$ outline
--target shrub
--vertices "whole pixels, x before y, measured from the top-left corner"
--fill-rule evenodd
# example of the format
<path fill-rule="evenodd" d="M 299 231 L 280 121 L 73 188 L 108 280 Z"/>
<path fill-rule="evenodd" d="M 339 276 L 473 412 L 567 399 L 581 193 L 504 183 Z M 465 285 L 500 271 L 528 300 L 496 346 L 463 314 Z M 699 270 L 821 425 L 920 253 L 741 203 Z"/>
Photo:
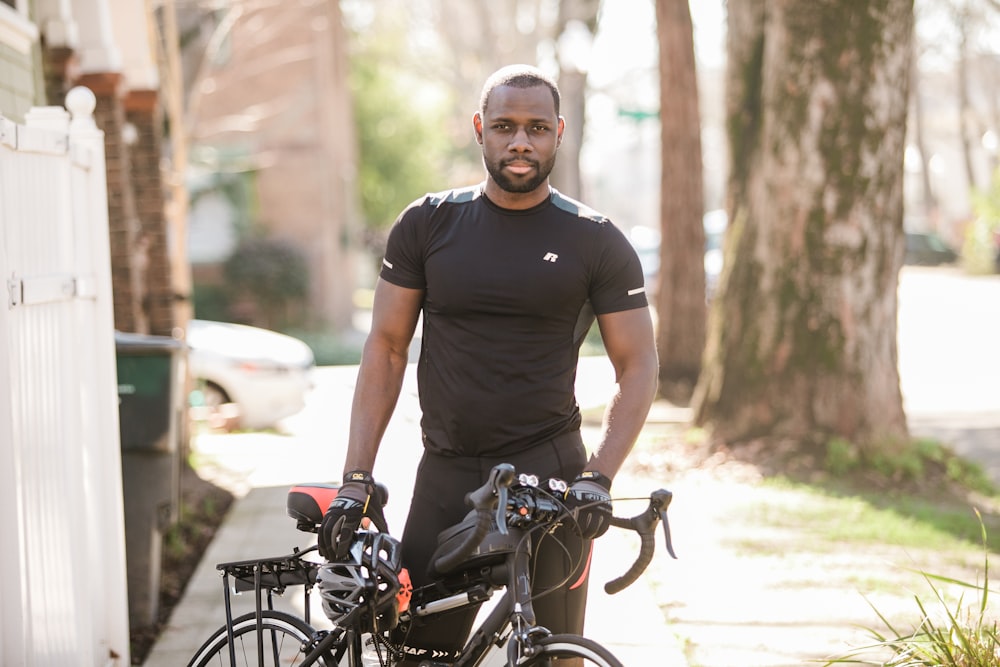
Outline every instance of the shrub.
<path fill-rule="evenodd" d="M 941 476 L 947 480 L 981 493 L 992 495 L 997 491 L 980 465 L 960 457 L 947 447 L 934 440 L 924 438 L 901 442 L 884 442 L 869 448 L 864 448 L 843 438 L 832 438 L 825 445 L 825 468 L 831 475 L 842 477 L 860 470 L 872 471 L 885 480 L 919 482 Z"/>
<path fill-rule="evenodd" d="M 234 320 L 278 330 L 285 329 L 301 320 L 304 302 L 309 286 L 309 274 L 307 262 L 301 250 L 289 242 L 271 238 L 249 238 L 242 240 L 224 265 L 223 270 L 227 293 L 231 294 L 230 317 Z"/>

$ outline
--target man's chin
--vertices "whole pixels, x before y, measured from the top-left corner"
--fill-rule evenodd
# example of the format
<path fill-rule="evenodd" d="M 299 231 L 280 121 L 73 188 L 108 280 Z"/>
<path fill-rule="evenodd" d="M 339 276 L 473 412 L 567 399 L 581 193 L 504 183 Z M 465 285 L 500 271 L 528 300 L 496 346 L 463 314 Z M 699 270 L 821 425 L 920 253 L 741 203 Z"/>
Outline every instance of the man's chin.
<path fill-rule="evenodd" d="M 487 170 L 492 179 L 503 191 L 513 194 L 524 194 L 533 192 L 546 182 L 551 169 L 545 169 L 543 164 L 536 165 L 534 169 L 522 175 L 513 174 L 499 165 L 490 166 L 487 162 Z"/>
<path fill-rule="evenodd" d="M 532 178 L 524 180 L 516 180 L 504 177 L 500 179 L 495 179 L 500 188 L 507 192 L 514 194 L 523 194 L 532 192 L 538 188 L 544 181 L 544 179 Z"/>

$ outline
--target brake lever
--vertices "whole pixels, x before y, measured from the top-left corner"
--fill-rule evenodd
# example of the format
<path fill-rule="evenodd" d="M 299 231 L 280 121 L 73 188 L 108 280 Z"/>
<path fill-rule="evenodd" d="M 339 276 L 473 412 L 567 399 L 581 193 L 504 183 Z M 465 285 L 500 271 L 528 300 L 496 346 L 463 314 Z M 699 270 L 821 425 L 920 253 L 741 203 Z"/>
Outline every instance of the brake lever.
<path fill-rule="evenodd" d="M 491 479 L 494 493 L 498 499 L 496 510 L 496 521 L 499 532 L 503 535 L 508 535 L 508 528 L 506 518 L 507 505 L 509 500 L 508 489 L 513 484 L 515 477 L 515 470 L 513 466 L 509 464 L 499 464 L 492 469 L 491 474 Z"/>
<path fill-rule="evenodd" d="M 677 559 L 672 545 L 671 534 L 667 514 L 667 510 L 672 500 L 672 492 L 664 489 L 660 489 L 651 494 L 651 507 L 658 516 L 662 524 L 666 548 L 672 558 Z"/>
<path fill-rule="evenodd" d="M 497 490 L 498 500 L 496 511 L 496 521 L 499 532 L 503 535 L 508 535 L 508 530 L 506 516 L 508 497 L 508 487 L 502 486 Z"/>

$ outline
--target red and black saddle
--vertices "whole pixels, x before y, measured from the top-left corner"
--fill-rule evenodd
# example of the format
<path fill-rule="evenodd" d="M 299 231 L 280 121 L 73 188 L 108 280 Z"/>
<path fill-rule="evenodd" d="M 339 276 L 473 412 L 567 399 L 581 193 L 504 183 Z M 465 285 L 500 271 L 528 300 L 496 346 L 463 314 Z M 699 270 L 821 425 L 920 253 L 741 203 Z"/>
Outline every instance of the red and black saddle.
<path fill-rule="evenodd" d="M 324 515 L 331 502 L 336 498 L 340 485 L 329 483 L 305 483 L 293 486 L 287 494 L 286 505 L 287 514 L 296 521 L 296 526 L 300 531 L 317 533 Z"/>
<path fill-rule="evenodd" d="M 316 533 L 330 504 L 337 496 L 341 485 L 330 483 L 301 483 L 290 488 L 286 500 L 286 512 L 291 518 L 295 519 L 297 528 L 302 531 Z M 378 503 L 377 507 L 384 507 L 388 499 L 388 490 L 383 484 L 375 484 L 376 494 L 372 501 Z M 367 516 L 362 523 L 363 528 L 368 526 L 369 520 Z M 381 516 L 381 512 L 376 512 L 376 518 Z"/>

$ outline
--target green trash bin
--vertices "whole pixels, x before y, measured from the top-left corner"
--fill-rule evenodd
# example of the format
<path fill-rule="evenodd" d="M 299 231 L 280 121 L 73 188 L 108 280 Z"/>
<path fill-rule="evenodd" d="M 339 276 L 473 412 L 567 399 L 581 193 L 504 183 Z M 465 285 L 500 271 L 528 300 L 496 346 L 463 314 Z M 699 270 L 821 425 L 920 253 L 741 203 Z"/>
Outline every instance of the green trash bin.
<path fill-rule="evenodd" d="M 179 511 L 181 439 L 185 409 L 184 391 L 187 349 L 183 343 L 169 337 L 115 332 L 118 387 L 129 615 L 132 628 L 153 625 L 158 616 L 163 535 L 176 520 Z"/>

